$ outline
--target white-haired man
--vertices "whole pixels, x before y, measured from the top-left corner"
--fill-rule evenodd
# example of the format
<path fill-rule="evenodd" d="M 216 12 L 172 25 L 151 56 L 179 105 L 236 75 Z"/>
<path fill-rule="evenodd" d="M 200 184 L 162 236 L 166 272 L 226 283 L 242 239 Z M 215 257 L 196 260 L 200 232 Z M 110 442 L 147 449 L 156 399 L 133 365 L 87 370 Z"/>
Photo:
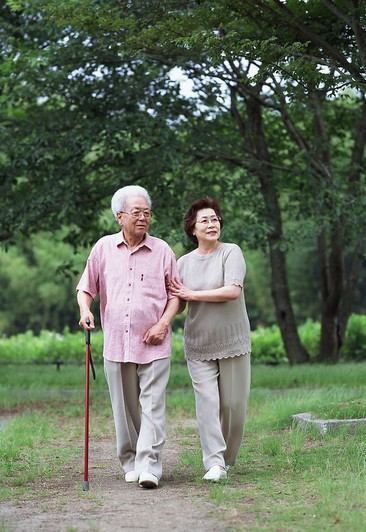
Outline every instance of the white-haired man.
<path fill-rule="evenodd" d="M 120 232 L 102 237 L 94 246 L 89 256 L 86 267 L 77 286 L 77 299 L 80 310 L 80 327 L 90 330 L 94 328 L 94 317 L 90 309 L 93 300 L 99 293 L 101 322 L 104 335 L 104 367 L 109 389 L 115 425 L 117 444 L 117 454 L 125 473 L 125 482 L 138 482 L 143 488 L 156 488 L 162 475 L 162 450 L 166 437 L 165 404 L 165 393 L 170 371 L 171 335 L 171 322 L 179 307 L 179 299 L 171 296 L 167 288 L 171 279 L 177 275 L 177 269 L 175 255 L 167 243 L 148 234 L 151 217 L 151 200 L 147 191 L 139 186 L 126 186 L 116 191 L 112 199 L 111 206 L 114 215 L 121 228 Z"/>

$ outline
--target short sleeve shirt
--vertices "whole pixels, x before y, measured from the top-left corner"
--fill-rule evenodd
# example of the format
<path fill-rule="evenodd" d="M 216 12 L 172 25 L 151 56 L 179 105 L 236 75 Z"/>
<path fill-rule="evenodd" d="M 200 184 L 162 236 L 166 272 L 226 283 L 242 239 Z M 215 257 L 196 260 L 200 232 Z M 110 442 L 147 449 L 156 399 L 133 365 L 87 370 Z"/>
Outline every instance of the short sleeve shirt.
<path fill-rule="evenodd" d="M 171 296 L 168 291 L 167 286 L 172 277 L 178 276 L 175 255 L 167 243 L 162 240 L 147 234 L 136 250 L 131 251 L 123 237 L 123 232 L 119 233 L 102 237 L 94 246 L 87 261 L 86 267 L 77 286 L 77 290 L 88 292 L 94 299 L 99 293 L 101 322 L 104 335 L 103 357 L 111 361 L 144 364 L 155 360 L 169 357 L 171 352 L 171 328 L 161 345 L 148 345 L 142 341 L 147 330 L 159 321 Z"/>
<path fill-rule="evenodd" d="M 239 299 L 221 302 L 189 301 L 184 331 L 185 355 L 188 360 L 211 360 L 231 357 L 251 353 L 250 326 L 244 296 L 244 290 L 242 290 Z M 184 285 L 193 290 L 206 290 L 215 289 L 225 286 L 236 285 L 243 288 L 246 271 L 246 265 L 241 249 L 235 244 L 223 243 L 213 253 L 201 256 L 193 252 L 186 254 L 178 260 L 178 267 L 181 281 Z"/>

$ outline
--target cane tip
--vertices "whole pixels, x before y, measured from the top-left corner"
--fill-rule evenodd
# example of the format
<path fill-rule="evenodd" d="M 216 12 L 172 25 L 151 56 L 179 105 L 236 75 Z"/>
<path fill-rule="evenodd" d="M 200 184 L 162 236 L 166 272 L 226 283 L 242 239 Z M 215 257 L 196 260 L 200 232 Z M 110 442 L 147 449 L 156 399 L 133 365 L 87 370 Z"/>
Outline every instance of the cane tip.
<path fill-rule="evenodd" d="M 88 481 L 84 481 L 83 484 L 83 491 L 88 491 L 89 489 L 89 483 Z"/>

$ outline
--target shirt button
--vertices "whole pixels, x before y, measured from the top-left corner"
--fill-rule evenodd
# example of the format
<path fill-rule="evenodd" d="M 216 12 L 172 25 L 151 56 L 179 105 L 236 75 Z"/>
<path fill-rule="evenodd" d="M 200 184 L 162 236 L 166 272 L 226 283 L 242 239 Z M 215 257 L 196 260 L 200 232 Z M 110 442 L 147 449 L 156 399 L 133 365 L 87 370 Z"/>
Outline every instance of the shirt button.
<path fill-rule="evenodd" d="M 129 283 L 128 286 L 131 286 L 131 283 Z"/>

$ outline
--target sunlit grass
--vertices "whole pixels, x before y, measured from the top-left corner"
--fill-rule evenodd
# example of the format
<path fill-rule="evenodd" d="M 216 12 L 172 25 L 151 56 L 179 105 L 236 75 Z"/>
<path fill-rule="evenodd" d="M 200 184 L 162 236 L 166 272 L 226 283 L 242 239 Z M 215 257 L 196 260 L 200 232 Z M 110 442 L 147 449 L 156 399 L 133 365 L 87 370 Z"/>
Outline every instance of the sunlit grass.
<path fill-rule="evenodd" d="M 69 460 L 76 451 L 71 447 L 57 446 L 56 451 L 53 443 L 59 436 L 61 432 L 60 427 L 53 424 L 47 416 L 34 413 L 24 413 L 9 419 L 0 432 L 0 498 L 13 497 L 23 492 L 19 488 L 23 487 L 29 489 L 29 484 L 38 479 L 51 478 L 59 472 L 62 463 Z"/>
<path fill-rule="evenodd" d="M 268 366 L 256 364 L 252 364 L 252 388 L 284 389 L 293 388 L 305 388 L 312 389 L 330 387 L 334 386 L 341 387 L 364 387 L 366 380 L 366 363 L 340 363 L 336 365 L 316 364 L 293 366 L 282 365 L 276 366 Z"/>
<path fill-rule="evenodd" d="M 363 414 L 365 383 L 363 379 L 366 365 L 350 365 L 339 367 L 316 368 L 312 366 L 299 369 L 253 367 L 253 386 L 249 404 L 247 425 L 243 442 L 236 466 L 231 469 L 227 481 L 212 486 L 209 491 L 210 497 L 225 515 L 230 516 L 232 530 L 252 530 L 257 529 L 274 530 L 331 530 L 337 524 L 341 530 L 362 530 L 366 521 L 366 441 L 364 428 L 358 428 L 353 436 L 345 429 L 322 436 L 316 428 L 304 430 L 294 425 L 291 415 L 302 412 L 329 413 L 334 417 L 342 417 L 341 411 L 350 406 L 346 414 Z M 203 466 L 197 434 L 182 432 L 180 465 L 197 483 L 202 483 Z M 311 384 L 311 375 L 317 374 L 316 382 Z"/>
<path fill-rule="evenodd" d="M 322 419 L 349 419 L 366 418 L 366 399 L 364 391 L 360 390 L 359 394 L 355 392 L 355 396 L 348 396 L 343 399 L 341 399 L 338 394 L 334 401 L 329 401 L 329 402 L 318 406 L 311 411 L 314 417 Z"/>
<path fill-rule="evenodd" d="M 205 485 L 207 495 L 214 501 L 220 516 L 224 516 L 231 530 L 311 531 L 332 529 L 362 531 L 366 520 L 366 430 L 359 428 L 352 435 L 345 429 L 322 436 L 316 429 L 304 430 L 293 423 L 291 415 L 308 411 L 319 417 L 364 417 L 366 364 L 344 364 L 337 366 L 302 366 L 298 368 L 254 366 L 246 429 L 237 464 L 230 470 L 227 482 L 207 486 L 202 479 L 204 471 L 197 429 L 195 419 L 194 397 L 185 366 L 173 364 L 171 384 L 167 394 L 168 437 L 177 438 L 180 452 L 171 477 L 182 485 Z M 6 370 L 0 378 L 0 402 L 3 418 L 8 422 L 0 431 L 0 499 L 42 497 L 42 492 L 32 493 L 32 484 L 56 475 L 62 466 L 78 456 L 82 459 L 82 447 L 84 403 L 84 369 L 64 366 L 58 371 L 53 367 L 27 367 L 27 371 Z M 107 388 L 102 367 L 97 366 L 97 382 L 90 381 L 91 437 L 96 438 L 113 433 L 113 424 Z"/>

